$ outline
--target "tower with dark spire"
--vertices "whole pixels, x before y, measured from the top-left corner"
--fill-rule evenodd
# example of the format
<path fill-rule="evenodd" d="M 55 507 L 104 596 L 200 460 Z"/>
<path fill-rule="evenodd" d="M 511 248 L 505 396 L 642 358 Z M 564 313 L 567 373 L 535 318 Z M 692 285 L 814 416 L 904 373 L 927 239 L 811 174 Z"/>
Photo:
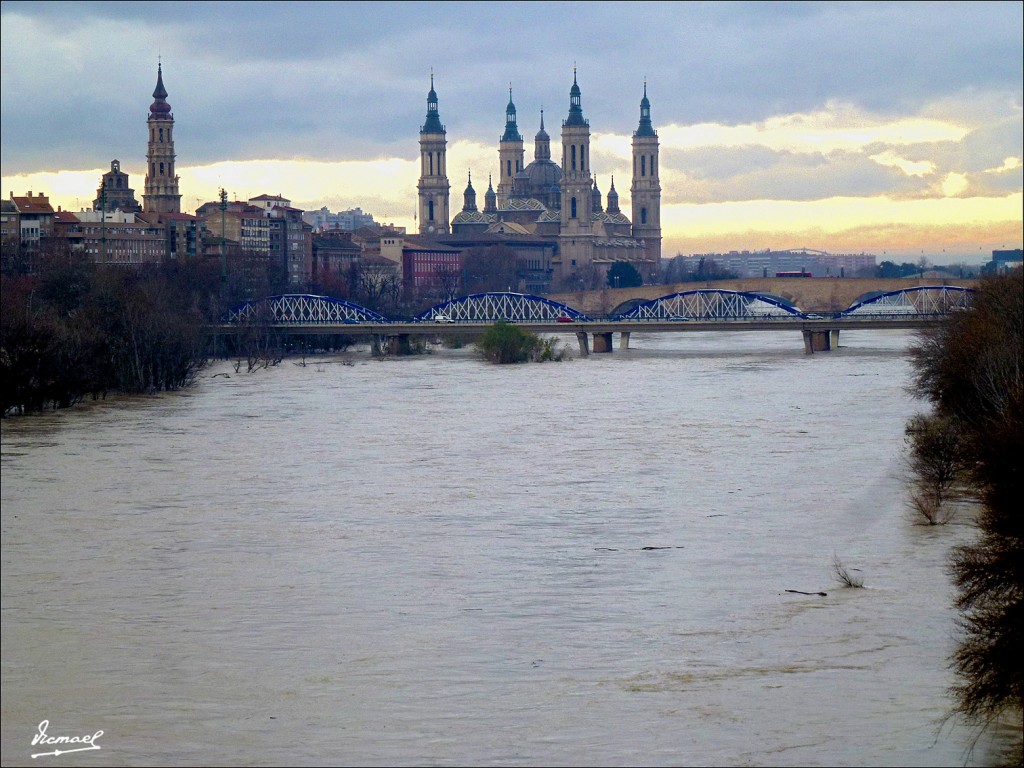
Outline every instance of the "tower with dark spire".
<path fill-rule="evenodd" d="M 562 124 L 562 165 L 559 249 L 562 261 L 562 275 L 566 276 L 590 265 L 593 258 L 593 184 L 590 167 L 590 137 L 589 122 L 584 118 L 581 103 L 581 90 L 577 82 L 576 71 L 574 66 L 574 79 L 570 92 L 570 106 L 568 115 Z"/>
<path fill-rule="evenodd" d="M 645 79 L 643 96 L 640 105 L 640 120 L 632 139 L 633 180 L 631 189 L 632 207 L 632 231 L 634 239 L 643 241 L 645 253 L 648 258 L 660 262 L 662 236 L 660 222 L 661 191 L 659 177 L 659 146 L 657 133 L 653 128 L 650 112 L 650 103 L 647 96 L 647 85 Z"/>
<path fill-rule="evenodd" d="M 509 100 L 506 110 L 506 127 L 499 143 L 499 184 L 497 190 L 498 201 L 504 203 L 509 197 L 512 191 L 514 178 L 524 167 L 524 141 L 517 128 L 517 121 L 516 108 L 512 99 L 512 89 L 510 84 L 509 91 Z"/>
<path fill-rule="evenodd" d="M 166 100 L 168 94 L 162 81 L 162 64 L 158 63 L 158 75 L 147 122 L 149 131 L 147 158 L 147 168 L 143 198 L 143 210 L 147 212 L 168 213 L 180 213 L 179 177 L 175 173 L 175 158 L 173 136 L 174 119 L 171 107 Z"/>
<path fill-rule="evenodd" d="M 620 214 L 619 203 L 619 197 L 614 185 L 614 176 L 612 176 L 610 189 L 607 195 L 607 212 L 610 214 Z"/>
<path fill-rule="evenodd" d="M 431 71 L 431 85 L 427 98 L 427 115 L 420 131 L 421 173 L 418 185 L 419 234 L 450 234 L 449 211 L 450 185 L 446 173 L 446 131 L 439 118 L 437 94 L 434 89 L 434 77 Z"/>
<path fill-rule="evenodd" d="M 542 161 L 547 161 L 551 159 L 550 139 L 549 134 L 545 131 L 543 110 L 542 108 L 540 119 L 540 128 L 535 137 L 535 160 Z"/>
<path fill-rule="evenodd" d="M 468 174 L 468 182 L 464 194 L 464 199 L 463 212 L 477 212 L 476 198 L 476 194 L 471 181 L 471 170 Z"/>
<path fill-rule="evenodd" d="M 489 175 L 489 182 L 487 191 L 485 193 L 485 204 L 484 213 L 492 214 L 497 212 L 496 193 L 492 185 L 491 177 Z"/>

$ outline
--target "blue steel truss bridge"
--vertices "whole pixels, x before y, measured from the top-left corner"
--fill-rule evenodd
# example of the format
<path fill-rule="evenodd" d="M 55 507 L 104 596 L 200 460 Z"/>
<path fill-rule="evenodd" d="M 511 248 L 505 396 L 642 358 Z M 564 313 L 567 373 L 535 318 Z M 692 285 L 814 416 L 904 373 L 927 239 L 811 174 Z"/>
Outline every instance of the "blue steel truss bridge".
<path fill-rule="evenodd" d="M 673 333 L 703 331 L 801 331 L 807 353 L 828 350 L 837 345 L 839 332 L 845 329 L 917 329 L 936 324 L 949 314 L 969 307 L 973 289 L 951 286 L 916 286 L 904 290 L 864 295 L 842 312 L 826 314 L 804 312 L 781 296 L 706 288 L 674 293 L 636 304 L 626 311 L 602 317 L 592 316 L 566 305 L 539 296 L 510 292 L 489 292 L 451 298 L 409 319 L 392 319 L 354 303 L 338 298 L 305 294 L 284 294 L 243 303 L 231 309 L 219 326 L 210 329 L 213 334 L 233 334 L 247 327 L 257 327 L 288 335 L 339 334 L 358 337 L 373 336 L 397 339 L 414 335 L 480 334 L 497 322 L 507 322 L 537 333 L 576 333 L 582 355 L 591 352 L 589 337 L 593 337 L 593 352 L 611 352 L 613 333 L 620 333 L 620 348 L 628 348 L 630 332 Z"/>

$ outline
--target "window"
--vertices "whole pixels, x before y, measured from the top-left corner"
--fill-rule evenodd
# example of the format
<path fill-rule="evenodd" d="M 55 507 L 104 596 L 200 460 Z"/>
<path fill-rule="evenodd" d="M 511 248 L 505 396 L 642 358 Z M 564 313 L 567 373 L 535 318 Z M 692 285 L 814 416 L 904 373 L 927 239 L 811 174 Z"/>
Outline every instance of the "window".
<path fill-rule="evenodd" d="M 646 208 L 641 208 L 641 221 L 642 225 L 647 223 L 647 212 Z"/>
<path fill-rule="evenodd" d="M 164 164 L 162 161 L 160 164 L 160 174 L 162 175 L 164 172 Z"/>
<path fill-rule="evenodd" d="M 646 156 L 641 156 L 641 177 L 646 176 Z"/>
<path fill-rule="evenodd" d="M 163 143 L 164 138 L 163 133 L 163 128 L 159 128 L 159 143 Z"/>
<path fill-rule="evenodd" d="M 434 201 L 428 201 L 428 221 L 434 221 Z"/>
<path fill-rule="evenodd" d="M 507 174 L 510 178 L 512 175 L 511 164 L 511 160 L 507 161 Z"/>
<path fill-rule="evenodd" d="M 571 149 L 571 169 L 576 171 L 576 146 L 572 144 Z M 573 216 L 575 216 L 575 208 L 574 210 Z M 575 203 L 575 199 L 573 202 Z"/>
<path fill-rule="evenodd" d="M 571 218 L 577 218 L 577 200 L 574 196 L 571 200 Z"/>
<path fill-rule="evenodd" d="M 432 152 L 428 153 L 429 161 L 429 175 L 433 175 L 434 171 L 433 154 Z"/>

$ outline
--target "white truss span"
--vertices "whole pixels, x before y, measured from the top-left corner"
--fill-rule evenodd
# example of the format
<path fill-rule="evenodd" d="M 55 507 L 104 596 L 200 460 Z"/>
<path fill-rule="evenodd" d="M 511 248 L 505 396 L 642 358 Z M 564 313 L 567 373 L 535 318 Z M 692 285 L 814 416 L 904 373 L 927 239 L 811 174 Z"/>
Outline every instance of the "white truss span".
<path fill-rule="evenodd" d="M 416 321 L 431 321 L 440 314 L 455 322 L 472 322 L 476 323 L 504 321 L 511 322 L 548 322 L 555 321 L 560 317 L 569 317 L 575 320 L 588 320 L 585 315 L 565 305 L 532 295 L 518 293 L 492 292 L 461 297 L 435 306 L 416 317 Z"/>
<path fill-rule="evenodd" d="M 956 310 L 965 309 L 969 306 L 972 293 L 971 289 L 953 286 L 921 286 L 877 295 L 855 303 L 841 313 L 841 317 L 885 317 L 926 316 L 943 315 Z"/>
<path fill-rule="evenodd" d="M 721 319 L 769 319 L 773 317 L 791 317 L 800 315 L 799 310 L 776 299 L 758 294 L 714 289 L 716 290 L 698 290 L 672 294 L 639 304 L 631 310 L 620 315 L 615 319 L 632 320 L 666 320 L 687 319 L 698 320 Z"/>
<path fill-rule="evenodd" d="M 389 322 L 382 315 L 355 304 L 332 297 L 300 294 L 280 295 L 245 303 L 229 310 L 227 317 L 228 323 L 268 323 L 276 325 L 329 325 L 358 322 Z"/>

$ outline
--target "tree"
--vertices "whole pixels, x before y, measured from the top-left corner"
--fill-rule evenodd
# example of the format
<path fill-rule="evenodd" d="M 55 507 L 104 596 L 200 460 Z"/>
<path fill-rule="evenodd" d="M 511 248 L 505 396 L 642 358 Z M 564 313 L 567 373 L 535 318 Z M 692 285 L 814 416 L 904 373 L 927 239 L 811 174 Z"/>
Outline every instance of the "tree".
<path fill-rule="evenodd" d="M 395 264 L 384 259 L 377 262 L 359 261 L 350 267 L 349 275 L 350 295 L 351 300 L 366 308 L 380 313 L 386 316 L 395 316 L 400 306 L 403 292 L 402 281 Z"/>
<path fill-rule="evenodd" d="M 961 612 L 962 635 L 952 661 L 960 679 L 953 689 L 958 712 L 984 727 L 1011 711 L 1019 721 L 1024 707 L 1024 587 L 1024 514 L 1021 509 L 1024 444 L 1024 282 L 1019 268 L 1006 276 L 985 279 L 974 294 L 971 309 L 953 314 L 941 327 L 923 334 L 912 350 L 915 384 L 933 406 L 935 416 L 956 425 L 972 493 L 980 505 L 977 541 L 955 550 L 950 568 L 958 589 L 957 605 Z"/>
<path fill-rule="evenodd" d="M 625 288 L 641 286 L 643 283 L 643 279 L 640 273 L 632 264 L 622 261 L 615 261 L 608 271 L 607 278 L 607 286 L 615 288 Z"/>

